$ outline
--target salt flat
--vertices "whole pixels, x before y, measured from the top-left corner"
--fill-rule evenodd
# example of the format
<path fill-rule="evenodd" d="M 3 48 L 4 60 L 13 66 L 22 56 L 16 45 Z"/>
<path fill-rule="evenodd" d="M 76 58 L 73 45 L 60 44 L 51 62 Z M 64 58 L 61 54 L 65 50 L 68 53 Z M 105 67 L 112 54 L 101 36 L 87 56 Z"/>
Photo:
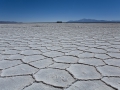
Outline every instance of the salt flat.
<path fill-rule="evenodd" d="M 120 90 L 120 23 L 39 23 L 33 24 L 0 24 L 0 90 Z"/>

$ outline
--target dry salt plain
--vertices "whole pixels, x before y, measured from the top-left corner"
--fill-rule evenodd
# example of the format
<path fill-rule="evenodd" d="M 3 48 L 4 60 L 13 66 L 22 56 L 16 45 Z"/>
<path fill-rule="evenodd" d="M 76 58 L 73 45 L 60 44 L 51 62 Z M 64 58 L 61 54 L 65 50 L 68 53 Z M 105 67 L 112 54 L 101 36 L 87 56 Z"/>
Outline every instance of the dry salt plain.
<path fill-rule="evenodd" d="M 58 23 L 41 23 L 37 24 L 0 24 L 0 90 L 120 90 L 120 24 L 108 23 L 110 24 L 104 23 L 105 24 L 95 23 L 90 24 Z"/>

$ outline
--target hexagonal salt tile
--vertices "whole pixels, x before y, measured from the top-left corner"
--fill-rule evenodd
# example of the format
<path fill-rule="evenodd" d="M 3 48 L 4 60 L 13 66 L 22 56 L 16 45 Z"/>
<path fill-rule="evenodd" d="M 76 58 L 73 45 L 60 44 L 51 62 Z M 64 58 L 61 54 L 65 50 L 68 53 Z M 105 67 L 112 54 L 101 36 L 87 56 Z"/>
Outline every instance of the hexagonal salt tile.
<path fill-rule="evenodd" d="M 45 59 L 33 62 L 29 63 L 33 66 L 39 68 L 43 68 L 47 67 L 51 64 L 53 63 L 52 59 L 48 58 L 46 59 Z"/>
<path fill-rule="evenodd" d="M 26 64 L 23 64 L 13 67 L 3 70 L 2 71 L 1 77 L 2 76 L 9 76 L 22 75 L 35 73 L 37 70 L 37 69 L 30 66 Z"/>
<path fill-rule="evenodd" d="M 106 53 L 106 51 L 102 49 L 92 48 L 89 49 L 85 51 L 88 51 L 94 53 Z"/>
<path fill-rule="evenodd" d="M 118 49 L 113 48 L 112 48 L 105 49 L 109 52 L 114 53 L 120 53 L 120 50 Z"/>
<path fill-rule="evenodd" d="M 120 68 L 119 67 L 109 66 L 100 66 L 102 67 L 97 67 L 97 70 L 104 76 L 120 76 Z"/>
<path fill-rule="evenodd" d="M 102 60 L 94 58 L 89 58 L 85 59 L 81 59 L 80 58 L 79 63 L 87 64 L 95 66 L 105 65 L 105 64 Z"/>
<path fill-rule="evenodd" d="M 90 48 L 87 47 L 81 46 L 77 48 L 77 49 L 85 51 L 86 50 Z"/>
<path fill-rule="evenodd" d="M 24 50 L 31 49 L 28 47 L 15 47 L 14 49 L 23 51 Z"/>
<path fill-rule="evenodd" d="M 110 57 L 108 55 L 104 54 L 95 54 L 96 59 L 97 58 L 104 59 L 109 59 Z"/>
<path fill-rule="evenodd" d="M 14 66 L 22 63 L 20 60 L 14 61 L 2 60 L 4 61 L 0 61 L 0 69 L 3 69 Z"/>
<path fill-rule="evenodd" d="M 78 81 L 70 86 L 68 89 L 64 89 L 67 90 L 114 90 L 114 89 L 106 85 L 106 84 L 99 80 L 95 81 Z"/>
<path fill-rule="evenodd" d="M 31 56 L 25 56 L 22 60 L 22 61 L 27 63 L 38 60 L 44 59 L 47 58 L 42 55 L 33 55 Z"/>
<path fill-rule="evenodd" d="M 94 53 L 90 53 L 87 52 L 80 54 L 77 56 L 80 58 L 93 58 L 94 57 Z"/>
<path fill-rule="evenodd" d="M 21 51 L 13 50 L 5 50 L 3 53 L 3 55 L 8 55 L 19 54 L 20 52 Z"/>
<path fill-rule="evenodd" d="M 120 60 L 118 59 L 108 59 L 103 61 L 109 65 L 117 66 L 120 67 Z"/>
<path fill-rule="evenodd" d="M 43 81 L 43 82 L 54 86 L 63 87 L 67 87 L 67 86 L 72 84 L 73 81 L 74 83 L 74 79 L 67 71 L 63 70 L 55 69 L 47 68 L 49 69 L 42 69 L 35 74 L 34 76 L 37 81 Z"/>
<path fill-rule="evenodd" d="M 120 78 L 118 77 L 104 77 L 102 80 L 109 85 L 119 90 L 120 90 Z"/>
<path fill-rule="evenodd" d="M 96 45 L 110 45 L 112 44 L 107 43 L 103 42 L 105 43 L 99 43 L 101 42 L 97 43 L 96 41 Z"/>
<path fill-rule="evenodd" d="M 22 90 L 62 90 L 62 89 L 51 87 L 53 86 L 49 86 L 42 83 L 33 83 L 32 85 L 27 87 L 24 89 Z"/>
<path fill-rule="evenodd" d="M 31 76 L 18 76 L 16 77 L 12 77 L 0 78 L 0 90 L 21 90 L 26 86 L 31 84 L 31 82 L 32 84 L 34 80 L 33 79 Z"/>
<path fill-rule="evenodd" d="M 101 77 L 101 76 L 96 70 L 93 66 L 84 65 L 80 64 L 74 64 L 72 65 L 68 68 L 67 69 L 70 73 L 74 75 L 75 78 L 80 79 L 88 80 L 89 79 L 100 79 Z"/>
<path fill-rule="evenodd" d="M 64 53 L 67 53 L 71 51 L 72 50 L 66 49 L 59 49 L 61 50 L 57 50 Z"/>
<path fill-rule="evenodd" d="M 58 62 L 71 63 L 77 63 L 78 60 L 79 59 L 73 56 L 60 56 L 62 57 L 58 57 L 54 58 L 54 61 Z"/>
<path fill-rule="evenodd" d="M 10 57 L 6 58 L 12 60 L 18 60 L 16 59 L 20 60 L 18 59 L 23 59 L 24 56 L 22 55 L 17 54 L 15 55 L 10 55 Z"/>
<path fill-rule="evenodd" d="M 60 47 L 56 46 L 51 46 L 53 47 L 47 47 L 47 49 L 52 50 L 59 50 L 63 48 L 59 46 Z"/>
<path fill-rule="evenodd" d="M 38 50 L 24 50 L 26 51 L 22 51 L 21 54 L 26 55 L 38 55 L 42 53 Z"/>
<path fill-rule="evenodd" d="M 62 47 L 67 48 L 67 47 L 70 48 L 76 48 L 78 46 L 75 45 L 69 44 L 66 44 L 62 45 Z"/>
<path fill-rule="evenodd" d="M 55 63 L 49 66 L 49 67 L 53 68 L 64 69 L 68 68 L 70 65 L 70 64 L 59 63 Z"/>
<path fill-rule="evenodd" d="M 48 57 L 56 57 L 64 55 L 64 53 L 56 51 L 52 51 L 48 52 L 42 54 Z"/>
<path fill-rule="evenodd" d="M 119 58 L 120 60 L 120 53 L 107 53 L 108 55 L 115 58 Z"/>
<path fill-rule="evenodd" d="M 70 55 L 77 56 L 82 53 L 83 53 L 83 51 L 75 50 L 76 51 L 71 51 L 67 53 L 66 54 L 66 55 Z"/>

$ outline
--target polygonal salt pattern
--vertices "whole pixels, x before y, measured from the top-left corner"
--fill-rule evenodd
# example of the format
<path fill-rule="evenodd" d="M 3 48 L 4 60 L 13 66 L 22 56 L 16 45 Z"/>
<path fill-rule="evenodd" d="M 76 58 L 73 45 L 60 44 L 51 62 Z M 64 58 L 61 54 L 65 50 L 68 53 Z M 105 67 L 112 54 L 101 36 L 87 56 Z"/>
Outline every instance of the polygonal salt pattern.
<path fill-rule="evenodd" d="M 19 54 L 20 52 L 21 51 L 13 50 L 6 50 L 1 54 L 8 55 Z"/>
<path fill-rule="evenodd" d="M 13 61 L 3 60 L 1 61 L 0 62 L 0 69 L 3 69 L 11 67 L 22 63 L 20 60 Z"/>
<path fill-rule="evenodd" d="M 41 60 L 33 62 L 32 62 L 29 64 L 37 68 L 43 68 L 48 67 L 50 64 L 54 64 L 53 63 L 52 59 L 49 58 Z"/>
<path fill-rule="evenodd" d="M 119 58 L 120 60 L 120 53 L 107 53 L 108 55 L 115 58 Z"/>
<path fill-rule="evenodd" d="M 107 52 L 114 53 L 120 53 L 120 50 L 118 50 L 120 49 L 110 48 L 105 50 L 109 51 Z"/>
<path fill-rule="evenodd" d="M 88 47 L 81 46 L 76 49 L 78 49 L 84 51 L 90 48 Z"/>
<path fill-rule="evenodd" d="M 51 46 L 53 47 L 47 47 L 48 50 L 59 50 L 63 48 L 61 47 L 53 46 L 55 47 Z"/>
<path fill-rule="evenodd" d="M 78 59 L 77 57 L 69 56 L 60 56 L 62 57 L 58 57 L 54 58 L 54 61 L 58 62 L 69 63 L 77 63 Z"/>
<path fill-rule="evenodd" d="M 68 68 L 67 69 L 75 78 L 83 80 L 92 79 L 100 79 L 101 77 L 100 73 L 98 72 L 97 71 L 93 66 L 84 65 L 80 64 L 74 64 L 72 65 Z"/>
<path fill-rule="evenodd" d="M 109 65 L 117 66 L 120 67 L 120 59 L 108 59 L 103 61 L 105 62 L 105 63 Z"/>
<path fill-rule="evenodd" d="M 78 81 L 75 83 L 71 85 L 73 86 L 71 86 L 67 89 L 64 90 L 114 90 L 114 89 L 106 85 L 106 84 L 99 80 L 95 80 L 97 81 Z"/>
<path fill-rule="evenodd" d="M 58 88 L 57 88 L 47 85 L 46 85 L 42 83 L 33 83 L 32 85 L 27 87 L 24 89 L 22 90 L 63 90 Z"/>
<path fill-rule="evenodd" d="M 17 50 L 21 50 L 22 51 L 31 49 L 28 47 L 16 47 L 13 49 Z"/>
<path fill-rule="evenodd" d="M 49 66 L 49 67 L 53 68 L 64 69 L 68 68 L 70 65 L 71 64 L 59 63 L 55 63 Z"/>
<path fill-rule="evenodd" d="M 102 49 L 92 48 L 91 48 L 87 50 L 86 51 L 94 53 L 105 53 L 108 52 Z"/>
<path fill-rule="evenodd" d="M 94 57 L 94 53 L 84 52 L 86 53 L 79 54 L 78 57 L 81 58 L 93 58 Z"/>
<path fill-rule="evenodd" d="M 85 24 L 81 23 L 64 23 L 60 24 L 56 23 L 36 23 L 34 24 L 0 24 L 0 90 L 21 90 L 25 89 L 30 90 L 40 90 L 38 89 L 45 90 L 119 90 L 120 84 L 119 86 L 120 72 L 120 23 L 107 23 L 103 24 L 99 23 L 95 24 L 96 23 L 90 23 Z"/>
<path fill-rule="evenodd" d="M 15 76 L 17 77 L 12 77 L 0 78 L 0 90 L 22 90 L 24 87 L 29 85 L 33 83 L 34 81 L 32 77 L 30 76 Z"/>
<path fill-rule="evenodd" d="M 6 59 L 13 60 L 20 60 L 24 58 L 24 55 L 17 54 L 15 55 L 11 55 Z"/>
<path fill-rule="evenodd" d="M 77 56 L 82 53 L 83 53 L 83 51 L 75 50 L 76 51 L 71 51 L 67 53 L 66 54 L 66 55 L 70 55 Z"/>
<path fill-rule="evenodd" d="M 86 58 L 84 59 L 79 59 L 79 63 L 84 64 L 93 65 L 94 66 L 98 66 L 105 65 L 105 64 L 102 60 L 94 58 Z"/>
<path fill-rule="evenodd" d="M 22 51 L 21 54 L 24 55 L 38 55 L 42 53 L 38 50 L 24 50 L 26 51 Z"/>
<path fill-rule="evenodd" d="M 32 55 L 30 56 L 23 56 L 25 57 L 21 60 L 26 63 L 27 63 L 38 60 L 43 60 L 41 59 L 47 58 L 42 55 Z"/>
<path fill-rule="evenodd" d="M 23 64 L 13 67 L 3 70 L 2 71 L 1 77 L 2 76 L 12 76 L 19 75 L 32 74 L 36 72 L 37 70 L 37 69 L 30 66 L 26 64 Z"/>
<path fill-rule="evenodd" d="M 119 67 L 109 66 L 104 66 L 100 67 L 97 67 L 97 70 L 104 76 L 120 76 L 120 68 Z"/>
<path fill-rule="evenodd" d="M 111 57 L 105 54 L 95 54 L 95 57 L 103 60 L 105 59 L 109 59 Z"/>
<path fill-rule="evenodd" d="M 37 81 L 43 81 L 45 83 L 55 86 L 62 87 L 66 87 L 72 84 L 72 82 L 74 82 L 75 81 L 73 77 L 66 71 L 65 70 L 53 69 L 47 68 L 49 69 L 42 69 L 37 72 L 34 76 Z"/>
<path fill-rule="evenodd" d="M 57 50 L 64 53 L 68 53 L 72 50 L 66 49 L 60 49 L 62 50 Z"/>
<path fill-rule="evenodd" d="M 95 43 L 98 45 L 112 45 L 109 43 L 104 43 L 106 42 L 102 43 Z"/>
<path fill-rule="evenodd" d="M 102 80 L 107 84 L 119 90 L 120 90 L 120 78 L 118 77 L 104 77 Z"/>
<path fill-rule="evenodd" d="M 64 53 L 56 51 L 51 51 L 49 52 L 43 53 L 44 56 L 45 54 L 45 56 L 53 58 L 54 57 L 63 56 L 64 54 Z"/>

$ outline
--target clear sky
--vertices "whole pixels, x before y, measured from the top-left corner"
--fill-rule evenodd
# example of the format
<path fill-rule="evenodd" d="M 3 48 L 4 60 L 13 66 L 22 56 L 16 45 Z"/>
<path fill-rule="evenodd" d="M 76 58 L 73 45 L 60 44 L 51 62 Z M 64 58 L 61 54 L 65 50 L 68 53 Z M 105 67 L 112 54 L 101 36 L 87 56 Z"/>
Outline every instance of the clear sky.
<path fill-rule="evenodd" d="M 120 0 L 0 0 L 0 21 L 11 21 L 28 22 L 52 22 L 62 20 L 60 21 L 78 20 L 83 18 L 96 19 L 101 20 L 99 19 L 110 20 L 120 20 Z"/>

